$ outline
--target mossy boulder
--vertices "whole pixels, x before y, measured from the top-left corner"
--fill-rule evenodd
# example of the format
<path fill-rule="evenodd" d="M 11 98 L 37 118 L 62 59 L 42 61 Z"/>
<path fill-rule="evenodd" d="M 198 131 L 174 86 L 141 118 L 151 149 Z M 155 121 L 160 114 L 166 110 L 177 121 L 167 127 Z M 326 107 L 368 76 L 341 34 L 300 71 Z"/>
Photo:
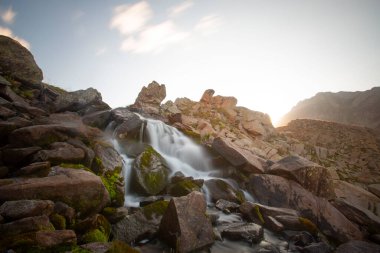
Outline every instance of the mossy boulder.
<path fill-rule="evenodd" d="M 244 194 L 240 189 L 236 189 L 230 184 L 223 180 L 219 179 L 210 179 L 205 182 L 205 186 L 207 187 L 209 195 L 210 195 L 211 201 L 215 203 L 217 200 L 222 199 L 232 202 L 237 203 L 243 203 L 245 200 Z"/>
<path fill-rule="evenodd" d="M 83 220 L 78 221 L 75 225 L 75 231 L 78 233 L 83 235 L 81 239 L 84 243 L 97 242 L 105 242 L 109 239 L 111 231 L 111 226 L 108 221 L 104 216 L 100 214 L 95 215 L 87 218 Z"/>
<path fill-rule="evenodd" d="M 151 195 L 155 195 L 163 191 L 168 184 L 169 180 L 169 170 L 165 163 L 164 158 L 156 151 L 149 145 L 135 160 L 133 166 L 133 175 L 135 178 L 135 187 L 138 191 L 140 188 L 144 194 Z"/>
<path fill-rule="evenodd" d="M 200 192 L 204 182 L 204 180 L 200 179 L 195 180 L 191 177 L 186 177 L 173 183 L 172 183 L 168 186 L 167 193 L 172 196 L 177 197 L 184 196 L 194 191 L 198 191 Z"/>

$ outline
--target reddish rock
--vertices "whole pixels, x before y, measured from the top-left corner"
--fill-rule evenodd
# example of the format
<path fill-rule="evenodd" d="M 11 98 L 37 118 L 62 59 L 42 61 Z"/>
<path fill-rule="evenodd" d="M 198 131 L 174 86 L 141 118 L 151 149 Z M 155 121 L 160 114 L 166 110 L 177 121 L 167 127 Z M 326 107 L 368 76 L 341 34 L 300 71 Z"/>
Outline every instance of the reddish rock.
<path fill-rule="evenodd" d="M 165 85 L 161 85 L 154 81 L 147 86 L 148 87 L 143 87 L 134 103 L 131 107 L 132 109 L 136 110 L 136 109 L 149 114 L 159 114 L 160 110 L 160 105 L 166 96 L 166 89 Z"/>
<path fill-rule="evenodd" d="M 54 203 L 49 200 L 19 200 L 15 201 L 7 201 L 3 203 L 0 207 L 0 215 L 9 220 L 16 220 L 28 217 L 45 215 L 48 216 L 53 212 L 54 207 Z"/>
<path fill-rule="evenodd" d="M 50 162 L 35 162 L 37 163 L 28 164 L 30 165 L 21 168 L 13 174 L 16 176 L 23 176 L 30 177 L 34 176 L 39 177 L 43 177 L 47 176 L 50 172 L 51 165 Z"/>
<path fill-rule="evenodd" d="M 49 248 L 61 245 L 75 245 L 77 241 L 76 233 L 72 230 L 57 230 L 55 231 L 38 231 L 36 234 L 36 241 L 38 245 L 38 246 L 42 247 Z"/>
<path fill-rule="evenodd" d="M 264 235 L 262 226 L 258 225 L 254 223 L 233 223 L 226 226 L 226 227 L 222 229 L 221 234 L 224 237 L 231 240 L 243 240 L 247 241 L 251 243 L 258 243 L 262 240 Z"/>
<path fill-rule="evenodd" d="M 202 193 L 194 192 L 186 196 L 176 198 L 172 198 L 166 211 L 162 219 L 159 231 L 159 237 L 176 250 L 176 251 L 181 253 L 194 251 L 211 245 L 214 241 L 214 236 L 212 226 L 205 214 L 206 210 L 206 203 L 205 198 Z"/>
<path fill-rule="evenodd" d="M 3 239 L 4 238 L 14 236 L 19 234 L 37 231 L 42 230 L 54 230 L 54 226 L 50 223 L 49 218 L 45 215 L 41 215 L 43 216 L 39 216 L 29 217 L 25 218 L 11 222 L 3 224 L 0 224 L 0 233 Z"/>
<path fill-rule="evenodd" d="M 225 181 L 221 179 L 211 179 L 209 180 L 208 180 L 204 183 L 208 190 L 208 193 L 211 199 L 211 201 L 215 203 L 217 201 L 221 199 L 236 203 L 242 203 L 245 199 L 243 192 L 239 189 L 235 189 L 235 188 Z"/>
<path fill-rule="evenodd" d="M 76 148 L 73 146 L 65 142 L 56 142 L 52 144 L 51 144 L 49 150 L 42 150 L 38 152 L 33 156 L 33 160 L 37 162 L 42 161 L 48 161 L 53 165 L 58 165 L 62 163 L 69 163 L 73 164 L 77 163 L 81 163 L 84 158 L 85 158 L 85 154 L 83 150 L 80 148 Z"/>

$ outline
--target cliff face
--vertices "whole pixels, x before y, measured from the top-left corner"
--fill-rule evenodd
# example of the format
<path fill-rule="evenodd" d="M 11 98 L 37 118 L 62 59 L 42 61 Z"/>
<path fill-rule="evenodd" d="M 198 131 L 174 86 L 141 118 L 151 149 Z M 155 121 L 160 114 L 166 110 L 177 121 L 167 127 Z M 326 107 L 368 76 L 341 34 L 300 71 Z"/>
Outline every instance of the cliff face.
<path fill-rule="evenodd" d="M 336 93 L 326 92 L 318 93 L 313 97 L 300 102 L 288 113 L 281 120 L 280 125 L 285 125 L 295 119 L 314 119 L 330 121 L 346 124 L 363 126 L 380 130 L 380 87 L 375 87 L 370 90 L 359 92 L 340 92 Z"/>

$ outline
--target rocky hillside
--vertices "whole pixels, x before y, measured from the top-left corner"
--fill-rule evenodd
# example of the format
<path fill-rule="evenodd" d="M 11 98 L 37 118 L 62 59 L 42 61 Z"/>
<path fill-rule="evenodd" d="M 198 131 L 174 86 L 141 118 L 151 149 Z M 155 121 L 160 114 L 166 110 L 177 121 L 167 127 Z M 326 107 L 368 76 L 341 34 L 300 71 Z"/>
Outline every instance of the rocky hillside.
<path fill-rule="evenodd" d="M 0 37 L 0 252 L 232 252 L 361 252 L 379 252 L 380 234 L 380 219 L 379 142 L 370 130 L 322 122 L 298 121 L 276 131 L 267 115 L 237 105 L 237 99 L 233 97 L 214 96 L 214 90 L 206 90 L 199 102 L 183 98 L 161 104 L 166 94 L 166 87 L 154 81 L 142 89 L 134 104 L 124 108 L 112 109 L 102 101 L 101 94 L 93 88 L 69 92 L 42 82 L 43 76 L 32 55 L 17 42 L 7 37 Z M 212 169 L 206 172 L 206 166 L 197 174 L 208 173 L 205 177 L 193 177 L 175 166 L 181 162 L 188 167 L 190 163 L 197 163 L 205 158 Z M 154 145 L 151 133 L 156 130 L 161 132 L 152 134 L 165 140 L 165 148 L 174 154 L 181 153 L 174 162 L 160 152 L 160 145 Z M 125 206 L 126 197 L 136 198 L 138 206 Z M 188 156 L 192 150 L 200 151 Z"/>
<path fill-rule="evenodd" d="M 280 125 L 285 125 L 295 119 L 313 119 L 329 121 L 352 125 L 357 125 L 380 130 L 380 104 L 380 87 L 375 87 L 370 90 L 359 92 L 340 92 L 336 93 L 326 92 L 322 92 L 309 99 L 304 100 L 300 102 L 288 113 L 282 118 Z"/>

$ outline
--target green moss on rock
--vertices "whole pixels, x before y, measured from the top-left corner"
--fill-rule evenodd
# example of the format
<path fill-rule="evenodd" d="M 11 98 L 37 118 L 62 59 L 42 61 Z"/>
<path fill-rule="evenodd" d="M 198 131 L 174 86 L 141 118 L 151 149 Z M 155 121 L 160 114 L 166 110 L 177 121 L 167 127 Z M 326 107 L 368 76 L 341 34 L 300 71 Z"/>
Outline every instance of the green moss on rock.
<path fill-rule="evenodd" d="M 157 216 L 162 216 L 165 212 L 168 206 L 169 202 L 167 201 L 157 201 L 153 203 L 143 207 L 142 210 L 146 218 L 150 220 Z"/>
<path fill-rule="evenodd" d="M 117 167 L 112 171 L 108 171 L 103 174 L 105 175 L 100 176 L 102 181 L 108 192 L 113 203 L 118 203 L 118 206 L 121 206 L 124 201 L 124 192 L 122 192 L 118 186 L 122 184 L 123 178 L 121 175 L 122 168 L 121 167 Z"/>
<path fill-rule="evenodd" d="M 62 230 L 66 229 L 66 221 L 65 217 L 59 214 L 55 213 L 49 217 L 50 221 L 53 225 L 56 230 Z"/>
<path fill-rule="evenodd" d="M 113 243 L 112 244 L 110 248 L 106 253 L 139 253 L 139 251 L 134 249 L 124 242 L 116 240 L 111 242 Z"/>
<path fill-rule="evenodd" d="M 254 209 L 257 217 L 260 221 L 263 225 L 265 222 L 265 221 L 260 210 L 260 207 L 257 205 L 255 205 Z"/>
<path fill-rule="evenodd" d="M 302 223 L 307 231 L 315 235 L 317 235 L 319 231 L 317 226 L 311 221 L 308 219 L 303 217 L 299 217 L 300 224 L 301 223 Z"/>
<path fill-rule="evenodd" d="M 82 240 L 84 243 L 101 242 L 106 242 L 108 241 L 108 237 L 104 232 L 99 229 L 93 229 L 86 233 L 82 236 Z"/>

